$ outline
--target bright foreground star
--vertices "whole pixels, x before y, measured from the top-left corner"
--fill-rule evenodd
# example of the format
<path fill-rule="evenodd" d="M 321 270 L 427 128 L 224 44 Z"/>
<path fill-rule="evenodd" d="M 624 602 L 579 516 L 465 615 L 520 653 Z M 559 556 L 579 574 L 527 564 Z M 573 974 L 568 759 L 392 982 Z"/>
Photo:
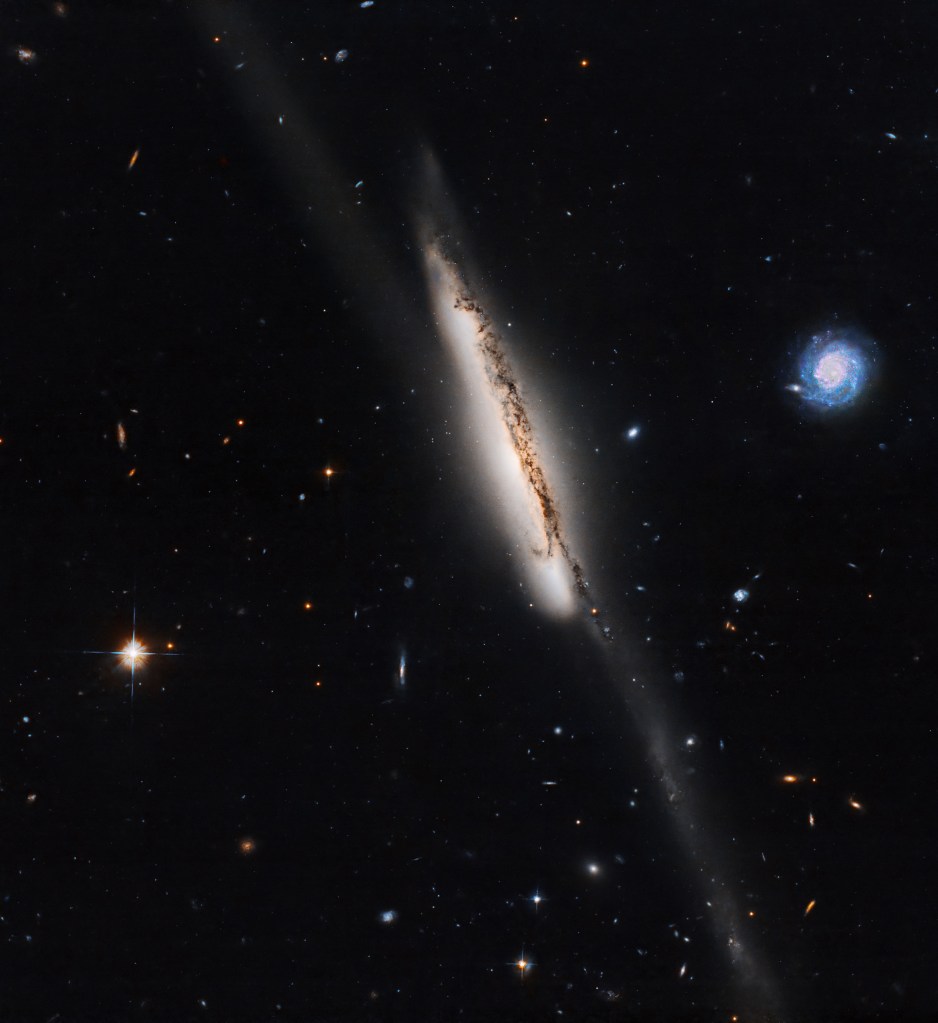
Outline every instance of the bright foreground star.
<path fill-rule="evenodd" d="M 145 650 L 141 644 L 135 640 L 131 640 L 121 652 L 123 656 L 123 662 L 125 666 L 133 668 L 136 666 L 137 660 L 146 656 Z"/>
<path fill-rule="evenodd" d="M 173 652 L 158 652 L 152 655 L 136 638 L 136 609 L 134 613 L 131 640 L 120 650 L 83 650 L 84 654 L 105 654 L 120 657 L 122 666 L 130 670 L 130 688 L 131 710 L 133 706 L 135 689 L 135 675 L 138 664 L 142 666 L 144 659 L 151 656 L 174 657 L 180 654 Z M 170 647 L 174 644 L 166 644 Z"/>

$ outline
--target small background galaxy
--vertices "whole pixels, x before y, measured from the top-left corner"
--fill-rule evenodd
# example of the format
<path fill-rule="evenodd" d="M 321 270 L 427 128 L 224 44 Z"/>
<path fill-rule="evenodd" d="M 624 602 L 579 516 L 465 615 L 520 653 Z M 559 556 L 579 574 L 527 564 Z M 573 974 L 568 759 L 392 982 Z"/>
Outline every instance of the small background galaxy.
<path fill-rule="evenodd" d="M 12 1021 L 665 1021 L 933 1019 L 938 1006 L 935 640 L 936 386 L 934 268 L 938 263 L 938 21 L 930 3 L 842 8 L 812 4 L 319 2 L 311 5 L 11 1 L 3 6 L 0 442 L 3 666 L 0 696 L 0 1019 Z M 434 330 L 415 239 L 421 155 L 431 147 L 444 171 L 472 273 L 531 398 L 534 428 L 547 430 L 562 514 L 622 627 L 616 641 L 679 736 L 672 762 L 701 799 L 693 811 L 730 871 L 741 939 L 770 973 L 780 1006 L 743 1003 L 637 721 L 591 637 L 532 609 L 459 429 L 461 393 Z M 847 402 L 813 402 L 806 386 L 845 387 L 850 357 L 805 380 L 805 360 L 829 336 L 867 359 Z M 133 705 L 120 653 L 134 631 L 140 644 Z"/>
<path fill-rule="evenodd" d="M 823 412 L 847 408 L 861 399 L 874 380 L 876 362 L 872 344 L 867 340 L 851 336 L 851 331 L 829 329 L 820 334 L 813 336 L 801 355 L 798 383 L 791 384 L 788 389 L 799 396 L 806 405 L 815 407 Z"/>

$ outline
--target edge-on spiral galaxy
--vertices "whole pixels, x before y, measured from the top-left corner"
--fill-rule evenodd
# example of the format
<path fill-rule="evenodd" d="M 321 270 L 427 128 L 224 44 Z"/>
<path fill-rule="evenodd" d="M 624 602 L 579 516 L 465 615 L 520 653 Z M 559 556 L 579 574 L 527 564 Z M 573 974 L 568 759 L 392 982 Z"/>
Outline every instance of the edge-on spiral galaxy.
<path fill-rule="evenodd" d="M 714 833 L 722 818 L 710 811 L 697 780 L 683 766 L 687 732 L 679 726 L 677 710 L 655 684 L 653 673 L 642 668 L 624 618 L 609 615 L 615 601 L 600 613 L 595 589 L 615 593 L 615 581 L 589 584 L 579 553 L 584 549 L 558 499 L 557 479 L 550 479 L 558 464 L 544 431 L 535 431 L 530 411 L 537 407 L 531 391 L 523 387 L 509 349 L 465 270 L 467 259 L 457 240 L 464 232 L 448 229 L 460 221 L 448 201 L 449 190 L 432 154 L 425 150 L 422 171 L 412 175 L 411 207 L 436 330 L 462 380 L 451 396 L 452 408 L 460 411 L 466 450 L 477 455 L 477 471 L 466 470 L 467 484 L 485 476 L 478 490 L 485 505 L 492 508 L 513 562 L 520 562 L 530 601 L 540 611 L 565 619 L 578 619 L 596 641 L 610 686 L 645 745 L 647 763 L 661 790 L 677 838 L 700 891 L 700 907 L 731 964 L 734 983 L 760 1007 L 776 1003 L 774 978 L 749 943 L 739 899 L 740 876 L 733 864 L 733 850 Z M 343 181 L 351 180 L 306 118 L 303 104 L 292 94 L 239 6 L 205 1 L 192 7 L 201 27 L 212 29 L 223 15 L 229 40 L 250 56 L 235 82 L 264 142 L 280 166 L 285 185 L 316 235 L 328 238 L 337 273 L 383 331 L 390 319 L 404 331 L 413 316 L 412 279 L 395 260 L 390 241 L 361 207 L 346 216 Z M 821 370 L 830 385 L 838 378 L 839 367 L 833 363 Z M 397 683 L 403 685 L 406 658 L 401 653 Z M 602 572 L 602 558 L 589 563 Z"/>
<path fill-rule="evenodd" d="M 580 563 L 573 555 L 544 466 L 524 398 L 501 336 L 466 281 L 457 262 L 447 254 L 445 234 L 425 231 L 422 246 L 424 267 L 438 329 L 459 368 L 469 400 L 470 425 L 481 459 L 496 483 L 494 494 L 507 537 L 523 555 L 527 582 L 544 610 L 566 616 L 575 610 L 578 599 L 588 604 L 588 588 Z"/>
<path fill-rule="evenodd" d="M 735 977 L 764 1006 L 776 1000 L 771 976 L 742 938 L 740 927 L 743 916 L 728 878 L 734 872 L 702 821 L 707 811 L 700 793 L 679 764 L 680 742 L 669 719 L 673 717 L 648 680 L 625 640 L 614 639 L 608 616 L 596 607 L 582 565 L 576 558 L 545 467 L 552 465 L 544 438 L 536 436 L 526 405 L 529 396 L 521 386 L 504 341 L 464 272 L 465 257 L 452 232 L 442 227 L 448 217 L 430 215 L 426 210 L 417 220 L 420 252 L 436 328 L 463 380 L 455 402 L 464 411 L 465 439 L 488 478 L 487 503 L 497 511 L 505 538 L 522 557 L 527 584 L 536 608 L 567 618 L 577 613 L 602 643 L 608 672 L 646 744 L 647 757 L 665 797 L 678 838 L 695 872 L 700 876 L 712 924 L 732 963 Z M 446 205 L 440 170 L 429 160 L 422 202 L 429 195 L 438 208 Z M 842 368 L 840 363 L 824 364 L 820 372 L 833 387 Z"/>

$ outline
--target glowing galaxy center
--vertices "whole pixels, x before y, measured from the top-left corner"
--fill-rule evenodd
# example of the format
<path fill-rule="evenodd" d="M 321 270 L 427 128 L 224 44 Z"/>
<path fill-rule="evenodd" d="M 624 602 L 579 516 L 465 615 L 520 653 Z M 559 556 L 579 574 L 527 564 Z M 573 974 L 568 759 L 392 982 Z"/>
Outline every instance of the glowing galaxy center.
<path fill-rule="evenodd" d="M 849 373 L 849 358 L 842 352 L 838 351 L 824 355 L 818 362 L 814 372 L 815 378 L 824 389 L 829 390 L 837 388 L 843 384 Z"/>
<path fill-rule="evenodd" d="M 568 616 L 589 595 L 581 566 L 572 554 L 553 491 L 549 484 L 524 397 L 500 334 L 469 286 L 458 263 L 445 251 L 443 234 L 438 233 L 424 241 L 424 264 L 440 337 L 447 343 L 465 383 L 464 399 L 469 412 L 467 434 L 473 438 L 480 458 L 494 483 L 493 496 L 508 537 L 512 539 L 540 607 L 558 616 Z"/>
<path fill-rule="evenodd" d="M 799 394 L 808 403 L 823 409 L 841 408 L 851 403 L 863 389 L 869 377 L 869 360 L 859 343 L 849 340 L 841 333 L 829 330 L 813 337 L 800 359 L 800 383 L 789 388 Z"/>

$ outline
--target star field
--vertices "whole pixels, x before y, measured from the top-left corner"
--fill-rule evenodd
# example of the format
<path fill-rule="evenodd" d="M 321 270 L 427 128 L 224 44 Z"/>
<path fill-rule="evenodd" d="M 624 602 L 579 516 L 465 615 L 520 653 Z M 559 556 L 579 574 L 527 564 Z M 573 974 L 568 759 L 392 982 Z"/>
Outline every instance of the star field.
<path fill-rule="evenodd" d="M 11 1023 L 311 1021 L 777 1023 L 932 1019 L 938 1004 L 933 965 L 938 829 L 930 810 L 936 765 L 935 342 L 935 47 L 931 12 L 907 3 L 890 12 L 752 6 L 398 3 L 101 5 L 75 1 L 9 5 L 1 68 L 5 117 L 0 440 L 3 675 L 0 697 L 0 1019 Z M 437 225 L 484 304 L 483 333 L 513 431 L 549 525 L 547 546 L 571 540 L 587 625 L 546 615 L 520 564 L 531 552 L 498 530 L 500 494 L 472 467 L 477 434 L 428 298 L 414 222 L 432 198 Z M 445 189 L 420 188 L 427 153 L 437 156 Z"/>

